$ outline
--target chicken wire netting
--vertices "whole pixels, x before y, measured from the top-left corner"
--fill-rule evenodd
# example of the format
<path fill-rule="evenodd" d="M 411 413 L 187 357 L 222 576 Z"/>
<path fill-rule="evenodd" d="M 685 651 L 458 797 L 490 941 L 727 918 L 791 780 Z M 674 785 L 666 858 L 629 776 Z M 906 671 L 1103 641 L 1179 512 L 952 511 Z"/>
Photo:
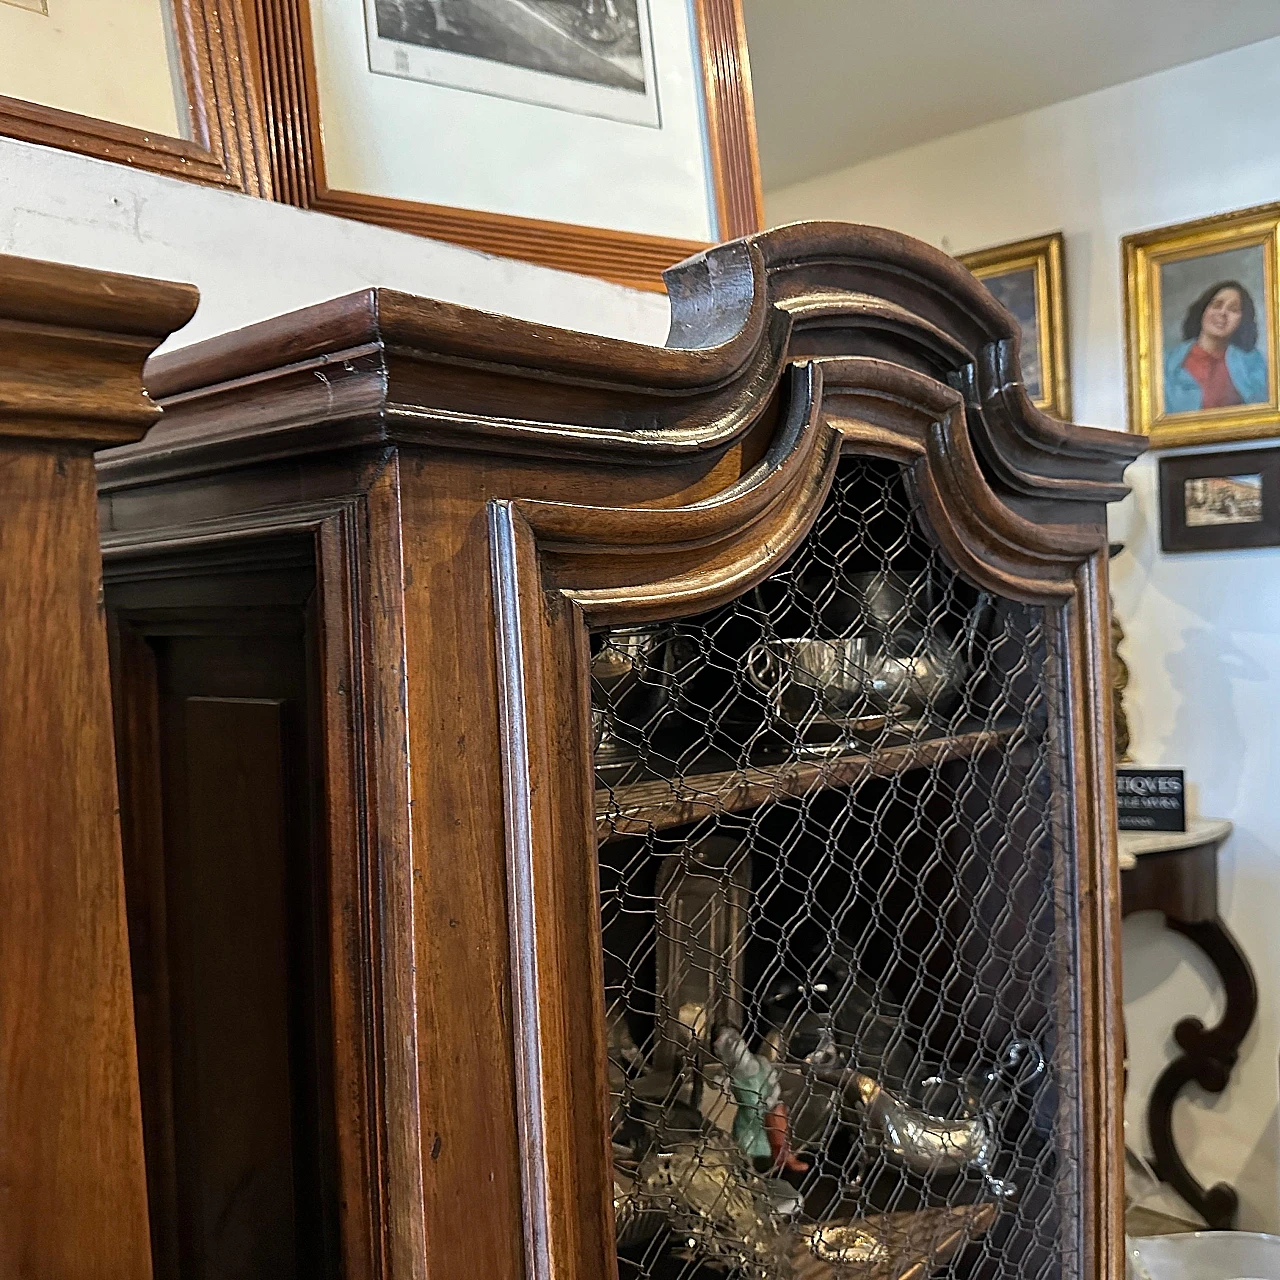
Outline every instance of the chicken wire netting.
<path fill-rule="evenodd" d="M 1060 770 L 1051 740 L 1045 611 L 993 597 L 958 578 L 921 532 L 900 467 L 876 460 L 845 459 L 814 530 L 779 572 L 732 604 L 697 618 L 594 635 L 592 674 L 615 1213 L 622 1280 L 739 1276 L 760 1280 L 1073 1275 L 1078 1251 L 1070 1230 L 1078 1198 L 1072 1115 L 1074 995 L 1072 913 L 1057 806 Z"/>

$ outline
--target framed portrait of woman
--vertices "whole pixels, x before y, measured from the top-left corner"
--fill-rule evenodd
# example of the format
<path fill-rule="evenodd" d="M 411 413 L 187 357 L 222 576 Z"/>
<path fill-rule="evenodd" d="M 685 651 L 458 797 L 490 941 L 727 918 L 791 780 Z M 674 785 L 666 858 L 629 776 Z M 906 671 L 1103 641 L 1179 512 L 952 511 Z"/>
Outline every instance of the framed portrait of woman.
<path fill-rule="evenodd" d="M 1020 362 L 1025 390 L 1036 407 L 1066 421 L 1072 415 L 1066 326 L 1065 239 L 1061 231 L 1045 236 L 958 255 L 958 261 L 968 268 L 1012 315 L 1021 329 Z"/>
<path fill-rule="evenodd" d="M 241 0 L 0 0 L 0 134 L 256 195 L 271 195 L 267 132 L 253 73 L 254 43 Z"/>
<path fill-rule="evenodd" d="M 1280 431 L 1280 383 L 1277 366 L 1277 268 L 1280 263 L 1280 204 L 1253 208 L 1124 238 L 1130 429 L 1149 435 L 1155 447 L 1269 437 Z"/>

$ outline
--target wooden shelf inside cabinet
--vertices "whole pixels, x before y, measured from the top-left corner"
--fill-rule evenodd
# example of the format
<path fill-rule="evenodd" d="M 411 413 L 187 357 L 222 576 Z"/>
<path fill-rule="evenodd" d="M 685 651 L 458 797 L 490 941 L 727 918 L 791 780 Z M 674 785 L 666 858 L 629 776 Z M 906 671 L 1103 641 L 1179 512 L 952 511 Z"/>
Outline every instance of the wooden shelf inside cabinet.
<path fill-rule="evenodd" d="M 817 790 L 854 787 L 869 778 L 884 777 L 957 759 L 974 756 L 1006 744 L 1014 733 L 1012 727 L 970 731 L 834 756 L 689 776 L 678 779 L 656 779 L 595 791 L 597 835 L 600 842 L 616 836 L 637 835 L 681 825 L 709 816 L 750 810 L 770 799 L 800 796 Z"/>
<path fill-rule="evenodd" d="M 990 1203 L 878 1215 L 856 1223 L 860 1237 L 854 1257 L 834 1263 L 817 1258 L 806 1245 L 799 1245 L 791 1256 L 792 1273 L 797 1280 L 924 1280 L 990 1228 L 996 1217 L 997 1207 Z"/>

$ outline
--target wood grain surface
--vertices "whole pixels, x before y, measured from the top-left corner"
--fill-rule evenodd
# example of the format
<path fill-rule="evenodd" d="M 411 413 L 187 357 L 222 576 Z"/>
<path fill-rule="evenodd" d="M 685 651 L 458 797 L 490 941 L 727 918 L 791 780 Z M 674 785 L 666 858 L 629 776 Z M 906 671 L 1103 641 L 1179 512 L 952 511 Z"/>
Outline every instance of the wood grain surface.
<path fill-rule="evenodd" d="M 0 1274 L 34 1280 L 145 1279 L 151 1275 L 141 1129 L 104 627 L 92 447 L 138 438 L 159 413 L 141 390 L 142 361 L 167 333 L 191 315 L 195 294 L 187 288 L 0 257 L 0 609 L 5 621 L 0 630 L 0 769 L 6 806 L 0 839 Z"/>

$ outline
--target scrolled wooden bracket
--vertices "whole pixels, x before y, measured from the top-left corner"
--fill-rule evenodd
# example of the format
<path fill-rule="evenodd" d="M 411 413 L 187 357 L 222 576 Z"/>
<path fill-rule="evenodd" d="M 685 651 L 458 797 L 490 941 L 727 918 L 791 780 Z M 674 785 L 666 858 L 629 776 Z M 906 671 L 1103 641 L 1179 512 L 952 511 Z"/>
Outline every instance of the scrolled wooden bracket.
<path fill-rule="evenodd" d="M 1174 1028 L 1174 1038 L 1182 1052 L 1159 1075 L 1148 1102 L 1148 1129 L 1156 1172 L 1215 1229 L 1235 1229 L 1239 1198 L 1236 1190 L 1223 1181 L 1206 1189 L 1191 1173 L 1178 1150 L 1173 1133 L 1172 1114 L 1176 1100 L 1186 1086 L 1193 1082 L 1212 1094 L 1223 1093 L 1237 1061 L 1239 1049 L 1257 1014 L 1257 986 L 1251 967 L 1233 936 L 1220 919 L 1193 922 L 1167 918 L 1166 926 L 1188 938 L 1206 956 L 1220 977 L 1225 995 L 1225 1009 L 1218 1023 L 1208 1028 L 1196 1017 L 1183 1018 Z"/>
<path fill-rule="evenodd" d="M 670 341 L 691 346 L 729 331 L 749 298 L 761 292 L 793 315 L 792 354 L 871 354 L 873 340 L 881 352 L 894 345 L 932 376 L 963 391 L 984 465 L 1004 464 L 998 480 L 1019 496 L 1038 500 L 1094 503 L 1114 501 L 1124 496 L 1123 470 L 1146 446 L 1131 434 L 1065 424 L 1037 410 L 1025 393 L 1018 361 L 1020 332 L 1011 317 L 973 276 L 950 256 L 895 231 L 841 223 L 798 223 L 705 251 L 666 273 L 673 314 Z"/>

